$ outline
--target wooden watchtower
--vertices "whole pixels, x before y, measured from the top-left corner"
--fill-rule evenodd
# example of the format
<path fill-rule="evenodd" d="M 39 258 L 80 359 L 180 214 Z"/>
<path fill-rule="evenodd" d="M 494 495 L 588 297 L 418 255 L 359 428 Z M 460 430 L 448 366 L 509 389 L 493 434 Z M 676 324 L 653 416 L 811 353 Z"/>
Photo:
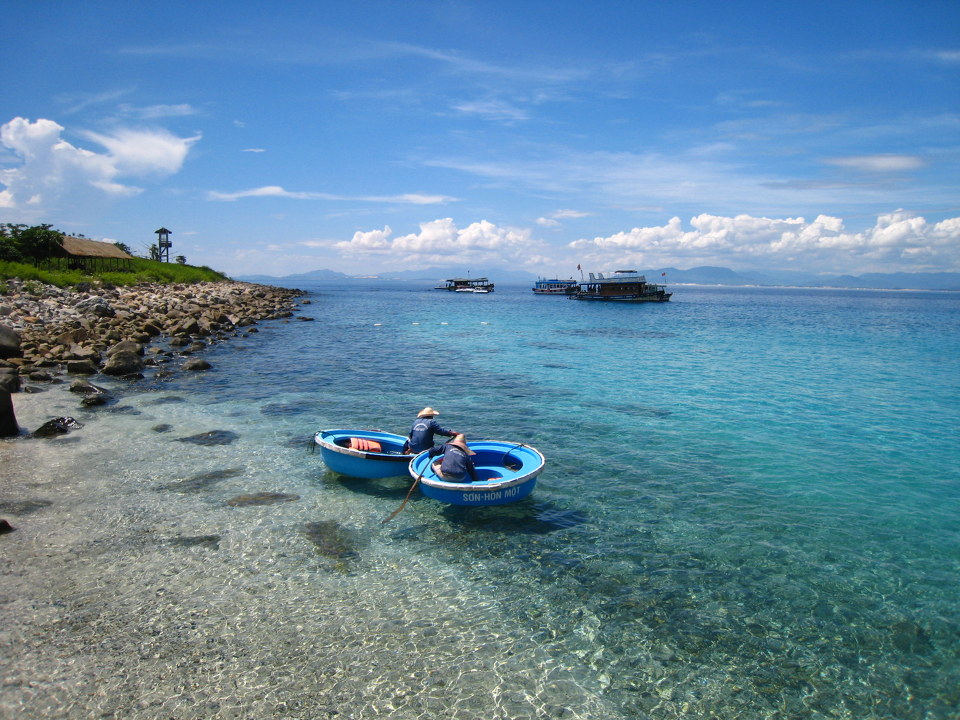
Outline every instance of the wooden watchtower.
<path fill-rule="evenodd" d="M 169 238 L 171 231 L 170 231 L 164 227 L 162 227 L 154 232 L 158 235 L 157 247 L 158 249 L 158 260 L 165 262 L 169 262 L 169 254 L 172 243 Z"/>

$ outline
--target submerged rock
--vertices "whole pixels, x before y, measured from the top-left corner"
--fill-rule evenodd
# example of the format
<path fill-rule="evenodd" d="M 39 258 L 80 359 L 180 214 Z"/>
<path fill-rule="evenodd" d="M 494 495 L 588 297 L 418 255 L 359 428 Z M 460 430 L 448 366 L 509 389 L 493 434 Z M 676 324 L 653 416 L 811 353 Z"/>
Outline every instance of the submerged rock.
<path fill-rule="evenodd" d="M 168 541 L 171 545 L 185 547 L 204 546 L 214 550 L 219 550 L 219 543 L 221 539 L 221 535 L 202 535 L 198 536 L 183 536 L 172 538 Z"/>
<path fill-rule="evenodd" d="M 89 395 L 81 399 L 80 404 L 84 407 L 93 407 L 108 404 L 111 400 L 111 396 L 104 394 L 95 394 Z"/>
<path fill-rule="evenodd" d="M 177 492 L 194 492 L 203 490 L 222 480 L 241 475 L 245 472 L 245 468 L 229 468 L 200 474 L 184 480 L 179 480 L 161 487 L 160 489 L 176 491 Z"/>
<path fill-rule="evenodd" d="M 162 433 L 170 431 L 172 429 L 172 425 L 167 423 L 163 423 L 156 425 L 151 428 L 152 431 L 158 433 Z"/>
<path fill-rule="evenodd" d="M 4 534 L 7 533 L 12 532 L 17 529 L 11 525 L 7 520 L 3 519 L 0 522 L 0 534 Z"/>
<path fill-rule="evenodd" d="M 83 394 L 84 396 L 81 400 L 82 407 L 92 407 L 107 404 L 114 401 L 114 399 L 110 392 L 103 388 L 82 380 L 71 384 L 70 391 Z"/>
<path fill-rule="evenodd" d="M 183 397 L 172 395 L 168 395 L 166 396 L 162 396 L 142 403 L 145 405 L 157 405 L 179 403 L 186 402 Z"/>
<path fill-rule="evenodd" d="M 25 500 L 21 501 L 0 502 L 0 511 L 17 515 L 25 515 L 43 509 L 52 505 L 53 503 L 47 500 Z"/>
<path fill-rule="evenodd" d="M 930 638 L 923 627 L 913 620 L 904 619 L 896 622 L 891 626 L 892 642 L 895 648 L 903 654 L 918 654 L 928 652 L 932 649 L 932 643 Z"/>
<path fill-rule="evenodd" d="M 191 358 L 184 363 L 183 370 L 188 371 L 199 371 L 211 369 L 211 364 L 203 358 Z"/>
<path fill-rule="evenodd" d="M 209 446 L 230 444 L 236 440 L 240 435 L 232 431 L 220 430 L 214 430 L 207 432 L 181 438 L 177 438 L 177 442 L 186 442 L 199 445 Z"/>
<path fill-rule="evenodd" d="M 336 521 L 329 520 L 307 523 L 305 527 L 305 533 L 309 540 L 316 546 L 319 553 L 327 557 L 338 559 L 346 559 L 358 557 L 358 553 L 349 539 L 347 531 Z"/>
<path fill-rule="evenodd" d="M 267 416 L 288 416 L 303 413 L 307 410 L 304 403 L 299 402 L 297 403 L 269 403 L 260 407 L 260 414 Z"/>
<path fill-rule="evenodd" d="M 268 505 L 283 502 L 288 502 L 300 500 L 300 495 L 271 492 L 261 492 L 259 493 L 239 495 L 227 501 L 226 505 L 235 506 Z"/>

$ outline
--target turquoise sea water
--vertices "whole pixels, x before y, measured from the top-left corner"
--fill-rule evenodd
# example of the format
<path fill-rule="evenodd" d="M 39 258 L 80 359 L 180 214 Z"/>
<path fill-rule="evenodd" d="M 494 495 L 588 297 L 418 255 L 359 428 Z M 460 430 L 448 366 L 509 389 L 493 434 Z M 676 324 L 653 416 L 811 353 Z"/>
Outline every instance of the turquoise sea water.
<path fill-rule="evenodd" d="M 124 395 L 119 407 L 82 413 L 62 387 L 17 401 L 21 424 L 33 426 L 52 414 L 77 416 L 85 428 L 51 444 L 20 440 L 4 445 L 17 476 L 0 484 L 0 514 L 21 528 L 0 541 L 10 552 L 4 613 L 22 620 L 0 638 L 18 649 L 0 708 L 11 713 L 41 699 L 54 717 L 176 717 L 719 718 L 957 718 L 960 696 L 960 293 L 674 287 L 671 303 L 632 305 L 576 302 L 504 286 L 488 296 L 445 293 L 414 284 L 372 284 L 311 286 L 301 321 L 263 323 L 258 334 L 210 348 L 212 371 L 110 385 Z M 326 427 L 373 427 L 402 434 L 424 404 L 441 409 L 440 422 L 472 437 L 526 442 L 547 455 L 547 465 L 531 498 L 505 508 L 455 509 L 415 495 L 395 520 L 380 524 L 405 498 L 410 478 L 361 481 L 332 476 L 307 444 L 312 431 Z M 216 428 L 238 434 L 231 445 L 198 446 L 177 439 Z M 236 496 L 267 490 L 297 497 L 271 505 L 229 506 Z M 40 638 L 57 621 L 71 628 L 53 651 Z M 65 687 L 66 664 L 83 679 Z"/>

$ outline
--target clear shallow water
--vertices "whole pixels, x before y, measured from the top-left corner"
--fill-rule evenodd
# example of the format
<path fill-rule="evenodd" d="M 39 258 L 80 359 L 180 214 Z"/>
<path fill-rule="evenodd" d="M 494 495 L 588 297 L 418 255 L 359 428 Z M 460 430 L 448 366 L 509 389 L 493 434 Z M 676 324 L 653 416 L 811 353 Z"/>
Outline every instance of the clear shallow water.
<path fill-rule="evenodd" d="M 183 717 L 954 718 L 960 701 L 960 295 L 939 293 L 677 288 L 670 304 L 635 306 L 570 302 L 508 287 L 486 296 L 465 296 L 403 285 L 316 286 L 302 312 L 315 322 L 264 323 L 259 334 L 211 349 L 212 372 L 112 386 L 125 395 L 115 407 L 84 413 L 63 387 L 16 399 L 21 425 L 32 429 L 52 415 L 74 415 L 86 426 L 58 442 L 4 442 L 0 514 L 20 529 L 0 538 L 4 553 L 0 640 L 16 660 L 5 674 L 0 714 L 42 705 L 50 717 Z M 404 433 L 415 412 L 428 403 L 441 409 L 444 423 L 473 437 L 524 441 L 543 451 L 549 462 L 531 499 L 500 509 L 454 509 L 415 495 L 398 518 L 380 525 L 407 495 L 408 480 L 350 481 L 326 473 L 306 441 L 320 427 L 372 427 Z M 176 439 L 218 428 L 238 434 L 231 445 L 197 446 Z M 229 500 L 260 491 L 297 497 L 270 505 L 230 506 Z"/>

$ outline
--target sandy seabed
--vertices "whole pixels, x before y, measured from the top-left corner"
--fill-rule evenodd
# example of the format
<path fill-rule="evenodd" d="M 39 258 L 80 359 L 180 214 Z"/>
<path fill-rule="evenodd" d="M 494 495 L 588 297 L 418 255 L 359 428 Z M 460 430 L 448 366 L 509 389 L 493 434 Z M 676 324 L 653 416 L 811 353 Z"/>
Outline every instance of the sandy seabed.
<path fill-rule="evenodd" d="M 53 440 L 19 438 L 1 441 L 0 515 L 17 529 L 0 537 L 0 647 L 4 661 L 0 677 L 0 718 L 513 718 L 611 718 L 619 716 L 600 697 L 589 675 L 558 661 L 501 614 L 494 596 L 456 573 L 387 544 L 358 558 L 317 553 L 300 528 L 330 514 L 317 497 L 260 507 L 232 507 L 199 494 L 170 492 L 171 483 L 201 469 L 237 462 L 237 448 L 184 448 L 175 461 L 163 457 L 160 442 L 146 427 L 157 419 L 116 413 L 85 421 L 82 429 Z M 77 400 L 61 384 L 42 393 L 14 395 L 17 416 L 22 428 L 34 429 L 51 417 L 76 414 Z M 244 479 L 263 491 L 263 481 Z"/>

